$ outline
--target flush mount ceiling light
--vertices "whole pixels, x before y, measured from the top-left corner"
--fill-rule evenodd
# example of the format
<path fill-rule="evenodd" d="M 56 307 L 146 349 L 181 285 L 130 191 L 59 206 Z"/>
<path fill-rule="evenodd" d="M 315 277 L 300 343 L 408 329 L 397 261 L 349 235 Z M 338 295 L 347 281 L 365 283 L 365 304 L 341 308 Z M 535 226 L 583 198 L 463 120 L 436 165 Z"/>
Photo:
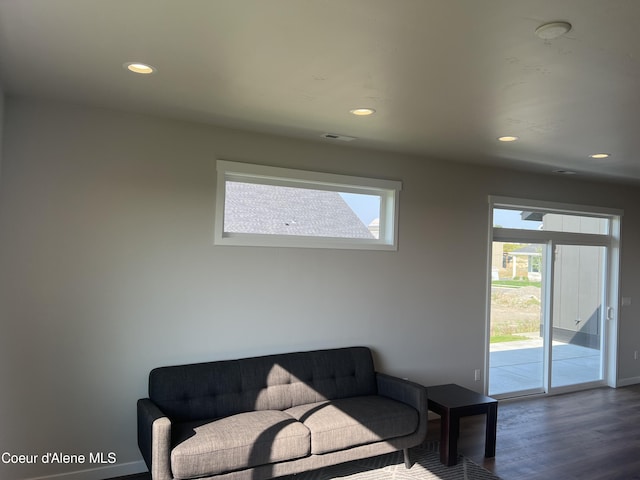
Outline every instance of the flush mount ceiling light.
<path fill-rule="evenodd" d="M 153 73 L 157 70 L 153 66 L 139 62 L 128 62 L 124 64 L 123 63 L 123 67 L 132 72 L 137 74 L 148 75 Z"/>
<path fill-rule="evenodd" d="M 498 141 L 503 142 L 513 142 L 518 140 L 520 138 L 517 136 L 501 136 L 497 138 Z"/>
<path fill-rule="evenodd" d="M 357 108 L 350 110 L 350 113 L 357 116 L 368 116 L 373 114 L 377 111 L 376 110 L 372 108 Z"/>
<path fill-rule="evenodd" d="M 571 30 L 572 26 L 570 23 L 562 21 L 557 21 L 544 24 L 540 26 L 535 30 L 535 34 L 540 38 L 544 40 L 549 40 L 557 38 L 567 33 Z"/>
<path fill-rule="evenodd" d="M 595 154 L 591 154 L 588 156 L 594 159 L 603 159 L 611 157 L 609 153 L 593 153 Z"/>

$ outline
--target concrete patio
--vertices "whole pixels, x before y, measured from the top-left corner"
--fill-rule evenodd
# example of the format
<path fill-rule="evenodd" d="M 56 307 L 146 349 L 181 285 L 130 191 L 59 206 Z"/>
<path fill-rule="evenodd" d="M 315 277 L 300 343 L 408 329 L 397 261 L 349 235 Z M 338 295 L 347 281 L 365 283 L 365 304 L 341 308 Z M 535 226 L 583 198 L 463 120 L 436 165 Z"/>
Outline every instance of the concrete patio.
<path fill-rule="evenodd" d="M 543 341 L 539 336 L 533 336 L 527 340 L 491 344 L 490 351 L 489 395 L 498 395 L 538 388 L 542 388 L 543 368 Z M 552 361 L 552 387 L 558 387 L 601 380 L 600 350 L 559 342 L 553 342 Z"/>

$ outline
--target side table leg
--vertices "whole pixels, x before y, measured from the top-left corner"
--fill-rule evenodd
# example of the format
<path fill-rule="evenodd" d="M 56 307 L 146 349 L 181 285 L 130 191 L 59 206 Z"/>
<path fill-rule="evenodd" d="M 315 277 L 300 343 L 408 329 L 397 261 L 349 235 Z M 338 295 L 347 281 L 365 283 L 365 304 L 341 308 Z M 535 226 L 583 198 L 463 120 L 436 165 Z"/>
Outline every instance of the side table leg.
<path fill-rule="evenodd" d="M 451 466 L 455 465 L 457 462 L 457 444 L 459 433 L 459 417 L 451 412 L 447 412 L 441 416 L 441 428 L 440 451 L 440 460 L 444 465 Z"/>
<path fill-rule="evenodd" d="M 495 457 L 496 447 L 497 421 L 497 403 L 489 405 L 487 410 L 486 419 L 486 428 L 485 451 L 485 457 Z"/>

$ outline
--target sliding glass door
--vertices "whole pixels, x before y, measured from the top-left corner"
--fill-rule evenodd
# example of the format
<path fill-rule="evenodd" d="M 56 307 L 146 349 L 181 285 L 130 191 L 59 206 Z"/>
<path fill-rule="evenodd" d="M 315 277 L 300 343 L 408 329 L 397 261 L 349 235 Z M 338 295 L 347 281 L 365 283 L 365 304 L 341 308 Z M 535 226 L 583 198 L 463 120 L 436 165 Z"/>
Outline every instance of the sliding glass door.
<path fill-rule="evenodd" d="M 556 245 L 553 288 L 554 288 L 552 313 L 553 327 L 551 331 L 551 387 L 558 387 L 603 380 L 603 342 L 604 308 L 606 297 L 604 268 L 606 264 L 606 247 L 601 246 L 569 245 Z"/>
<path fill-rule="evenodd" d="M 544 267 L 546 262 L 545 245 L 532 243 L 506 242 L 493 242 L 492 257 L 497 257 L 492 270 L 490 324 L 490 384 L 489 393 L 493 395 L 515 391 L 531 393 L 543 392 L 544 382 L 544 351 L 543 347 L 544 329 Z"/>
<path fill-rule="evenodd" d="M 618 256 L 610 254 L 616 247 L 612 240 L 618 223 L 617 217 L 599 212 L 587 213 L 536 207 L 493 204 L 493 218 L 491 264 L 491 283 L 489 307 L 488 380 L 488 394 L 500 398 L 582 388 L 603 384 L 606 380 L 607 321 L 612 320 L 612 309 L 608 308 L 613 282 L 609 263 Z"/>

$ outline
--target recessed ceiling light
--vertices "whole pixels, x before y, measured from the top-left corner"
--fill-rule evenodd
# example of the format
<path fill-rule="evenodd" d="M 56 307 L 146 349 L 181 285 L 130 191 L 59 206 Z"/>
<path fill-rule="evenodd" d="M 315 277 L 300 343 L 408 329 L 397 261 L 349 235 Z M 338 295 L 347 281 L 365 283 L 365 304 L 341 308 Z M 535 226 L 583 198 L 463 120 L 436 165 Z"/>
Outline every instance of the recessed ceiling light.
<path fill-rule="evenodd" d="M 571 30 L 572 26 L 570 23 L 562 21 L 557 21 L 544 24 L 540 26 L 536 29 L 535 34 L 540 38 L 545 40 L 549 40 L 557 38 L 567 33 Z"/>
<path fill-rule="evenodd" d="M 146 75 L 154 73 L 156 71 L 155 67 L 150 65 L 138 62 L 127 62 L 122 66 L 128 70 L 134 73 Z"/>
<path fill-rule="evenodd" d="M 350 113 L 357 116 L 368 116 L 373 114 L 377 111 L 376 110 L 372 108 L 358 108 L 350 110 Z"/>
<path fill-rule="evenodd" d="M 604 159 L 610 157 L 610 154 L 608 153 L 594 153 L 596 154 L 591 154 L 588 156 L 594 159 Z"/>
<path fill-rule="evenodd" d="M 517 136 L 502 136 L 498 137 L 498 140 L 502 142 L 513 142 L 518 140 L 520 138 Z"/>
<path fill-rule="evenodd" d="M 577 173 L 574 171 L 567 170 L 561 169 L 557 169 L 559 170 L 554 170 L 553 173 L 564 175 L 574 175 Z"/>

